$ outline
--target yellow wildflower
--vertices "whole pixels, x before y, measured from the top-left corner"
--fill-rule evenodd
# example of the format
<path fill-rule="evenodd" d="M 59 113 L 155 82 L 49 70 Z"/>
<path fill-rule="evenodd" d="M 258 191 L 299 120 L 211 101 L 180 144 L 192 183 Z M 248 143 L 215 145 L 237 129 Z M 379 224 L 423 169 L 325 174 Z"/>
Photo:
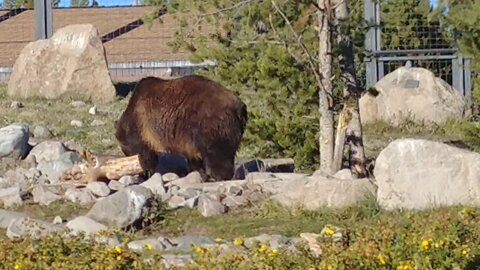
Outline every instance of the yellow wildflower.
<path fill-rule="evenodd" d="M 114 252 L 121 253 L 122 253 L 122 248 L 119 246 L 115 246 L 114 250 L 116 251 Z"/>
<path fill-rule="evenodd" d="M 145 249 L 149 251 L 153 248 L 152 247 L 151 244 L 147 243 L 145 245 Z"/>
<path fill-rule="evenodd" d="M 195 251 L 197 252 L 195 253 L 202 254 L 205 252 L 205 249 L 201 247 L 196 247 Z"/>
<path fill-rule="evenodd" d="M 20 263 L 15 263 L 14 269 L 17 270 L 22 269 L 22 264 Z"/>
<path fill-rule="evenodd" d="M 397 270 L 413 270 L 413 266 L 412 268 L 411 264 L 402 262 L 397 266 Z"/>
<path fill-rule="evenodd" d="M 423 240 L 421 243 L 421 248 L 424 250 L 428 250 L 430 247 L 430 241 L 428 240 Z"/>
<path fill-rule="evenodd" d="M 381 252 L 377 257 L 378 260 L 381 265 L 385 265 L 386 263 L 386 258 Z"/>
<path fill-rule="evenodd" d="M 278 252 L 279 253 L 277 249 L 274 249 L 272 250 L 268 253 L 269 258 L 270 257 L 274 257 L 278 256 Z"/>
<path fill-rule="evenodd" d="M 244 240 L 239 238 L 235 239 L 233 243 L 235 244 L 233 245 L 240 246 L 244 244 Z"/>
<path fill-rule="evenodd" d="M 268 246 L 264 244 L 263 244 L 259 247 L 258 252 L 263 253 L 268 250 Z"/>
<path fill-rule="evenodd" d="M 217 238 L 214 240 L 218 243 L 219 242 L 223 242 L 223 239 L 221 238 Z"/>
<path fill-rule="evenodd" d="M 444 243 L 444 241 L 442 240 L 438 240 L 440 241 L 435 242 L 434 247 L 437 248 L 443 247 Z"/>
<path fill-rule="evenodd" d="M 327 227 L 325 231 L 325 232 L 328 236 L 332 236 L 335 232 L 332 228 L 328 227 Z"/>
<path fill-rule="evenodd" d="M 116 258 L 116 260 L 120 261 L 121 259 L 122 261 L 122 256 L 118 255 Z"/>

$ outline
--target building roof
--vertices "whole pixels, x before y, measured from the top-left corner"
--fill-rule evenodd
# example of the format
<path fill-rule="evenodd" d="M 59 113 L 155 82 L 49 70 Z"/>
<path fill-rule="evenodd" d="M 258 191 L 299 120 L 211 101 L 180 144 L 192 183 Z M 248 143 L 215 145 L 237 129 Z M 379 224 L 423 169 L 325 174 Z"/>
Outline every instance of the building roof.
<path fill-rule="evenodd" d="M 92 23 L 98 30 L 101 37 L 115 31 L 124 29 L 132 23 L 138 23 L 134 29 L 120 35 L 113 35 L 114 38 L 104 43 L 108 63 L 126 62 L 149 61 L 188 60 L 188 52 L 181 50 L 174 52 L 166 43 L 174 36 L 175 28 L 175 19 L 169 15 L 162 16 L 163 23 L 155 22 L 150 29 L 137 21 L 152 7 L 142 6 L 133 6 L 131 7 L 99 7 L 77 8 L 54 8 L 53 13 L 53 31 L 70 24 Z M 12 67 L 21 50 L 27 43 L 35 40 L 35 10 L 27 10 L 0 23 L 0 67 Z M 5 12 L 0 11 L 0 15 Z"/>

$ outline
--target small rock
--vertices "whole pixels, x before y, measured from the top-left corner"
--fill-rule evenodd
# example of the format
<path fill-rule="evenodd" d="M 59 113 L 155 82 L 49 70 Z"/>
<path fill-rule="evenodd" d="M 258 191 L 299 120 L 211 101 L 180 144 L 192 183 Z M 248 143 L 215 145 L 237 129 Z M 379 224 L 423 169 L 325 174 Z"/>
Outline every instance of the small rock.
<path fill-rule="evenodd" d="M 96 201 L 96 200 L 93 194 L 92 194 L 90 190 L 86 189 L 68 189 L 65 193 L 64 197 L 72 202 L 81 204 L 82 205 L 88 204 Z"/>
<path fill-rule="evenodd" d="M 257 236 L 248 238 L 245 239 L 245 246 L 250 248 L 254 246 L 256 242 L 258 242 L 262 244 L 267 244 L 273 249 L 278 249 L 282 247 L 287 246 L 289 243 L 289 238 L 286 237 L 278 234 L 272 234 L 274 235 L 266 234 L 262 234 Z"/>
<path fill-rule="evenodd" d="M 72 101 L 71 104 L 73 107 L 81 107 L 86 105 L 86 103 L 82 101 L 78 100 L 79 101 Z"/>
<path fill-rule="evenodd" d="M 94 127 L 98 126 L 102 126 L 105 125 L 105 122 L 98 119 L 94 119 L 90 124 L 90 126 Z"/>
<path fill-rule="evenodd" d="M 83 163 L 85 160 L 76 152 L 71 151 L 67 151 L 61 155 L 59 160 L 66 162 L 64 163 L 69 163 L 74 164 Z"/>
<path fill-rule="evenodd" d="M 33 147 L 28 156 L 35 156 L 37 163 L 39 163 L 43 161 L 48 161 L 46 162 L 59 160 L 60 158 L 67 150 L 63 143 L 56 141 L 44 141 Z"/>
<path fill-rule="evenodd" d="M 185 198 L 181 196 L 176 195 L 172 195 L 168 200 L 168 206 L 172 209 L 181 208 L 185 201 Z"/>
<path fill-rule="evenodd" d="M 175 267 L 175 269 L 178 269 L 184 267 L 188 264 L 193 262 L 192 256 L 188 254 L 184 255 L 165 254 L 163 255 L 162 256 L 162 261 L 166 268 L 167 269 L 171 269 Z"/>
<path fill-rule="evenodd" d="M 20 192 L 20 188 L 18 187 L 12 187 L 10 188 L 0 189 L 0 201 L 3 203 L 4 207 L 10 207 L 18 205 L 22 205 L 23 203 Z"/>
<path fill-rule="evenodd" d="M 162 175 L 158 174 L 160 173 L 154 173 L 149 179 L 139 185 L 143 186 L 149 189 L 156 195 L 161 197 L 164 202 L 167 198 L 167 194 L 164 185 Z"/>
<path fill-rule="evenodd" d="M 186 188 L 188 189 L 180 189 L 178 193 L 177 191 L 177 194 L 182 196 L 187 199 L 188 199 L 196 197 L 202 193 L 201 190 L 190 188 Z"/>
<path fill-rule="evenodd" d="M 192 244 L 203 247 L 212 246 L 216 244 L 214 240 L 207 236 L 186 235 L 172 240 L 176 245 L 175 246 L 176 249 L 185 250 L 190 250 Z"/>
<path fill-rule="evenodd" d="M 149 238 L 147 239 L 137 240 L 129 242 L 127 247 L 131 250 L 138 252 L 144 251 L 146 249 L 146 245 L 148 244 L 152 250 L 164 250 L 167 248 L 156 238 Z"/>
<path fill-rule="evenodd" d="M 135 185 L 141 182 L 141 178 L 139 176 L 125 175 L 118 180 L 118 181 L 126 186 Z"/>
<path fill-rule="evenodd" d="M 105 182 L 91 182 L 87 184 L 86 188 L 90 190 L 93 194 L 99 197 L 105 197 L 109 195 L 111 191 Z"/>
<path fill-rule="evenodd" d="M 39 203 L 41 205 L 48 205 L 58 200 L 62 199 L 61 192 L 62 194 L 61 186 L 54 186 L 38 185 L 33 188 L 32 192 L 31 192 L 33 196 L 33 200 L 35 203 Z"/>
<path fill-rule="evenodd" d="M 227 210 L 225 206 L 226 205 L 224 205 L 218 201 L 213 199 L 207 195 L 203 194 L 199 196 L 198 203 L 198 210 L 200 211 L 201 215 L 206 217 L 211 216 L 220 215 L 226 212 Z"/>
<path fill-rule="evenodd" d="M 108 186 L 110 190 L 117 191 L 121 190 L 126 187 L 126 186 L 118 181 L 114 180 L 110 180 L 112 181 L 109 181 Z"/>
<path fill-rule="evenodd" d="M 12 221 L 7 228 L 7 232 L 6 233 L 7 237 L 11 239 L 19 237 L 29 237 L 36 238 L 40 237 L 45 236 L 50 233 L 55 232 L 61 231 L 65 228 L 60 225 L 56 225 L 45 222 L 40 220 L 32 219 L 28 217 L 19 218 Z"/>
<path fill-rule="evenodd" d="M 148 189 L 142 186 L 137 185 L 133 186 L 127 187 L 95 203 L 86 216 L 96 221 L 108 226 L 112 226 L 122 228 L 141 220 L 144 208 L 153 197 L 153 193 Z"/>
<path fill-rule="evenodd" d="M 52 223 L 55 224 L 62 224 L 64 220 L 63 219 L 63 218 L 59 216 L 55 216 L 55 218 L 54 218 Z"/>
<path fill-rule="evenodd" d="M 5 229 L 6 229 L 11 222 L 15 219 L 21 218 L 25 218 L 28 216 L 24 213 L 11 211 L 0 209 L 0 228 Z"/>
<path fill-rule="evenodd" d="M 82 127 L 83 125 L 82 121 L 78 120 L 71 120 L 70 125 L 76 127 Z"/>
<path fill-rule="evenodd" d="M 73 164 L 70 162 L 62 160 L 56 160 L 54 161 L 47 162 L 45 161 L 41 162 L 37 165 L 37 169 L 44 175 L 47 177 L 50 182 L 50 183 L 55 184 L 59 182 L 59 179 L 62 174 L 67 170 L 73 167 Z"/>
<path fill-rule="evenodd" d="M 198 206 L 198 200 L 199 196 L 195 196 L 195 197 L 190 198 L 184 201 L 177 205 L 177 207 L 182 207 L 192 209 Z"/>
<path fill-rule="evenodd" d="M 162 180 L 165 182 L 169 182 L 173 181 L 180 178 L 179 177 L 177 174 L 170 172 L 166 173 L 162 175 Z"/>
<path fill-rule="evenodd" d="M 0 158 L 5 157 L 11 157 L 17 159 L 25 157 L 30 149 L 30 146 L 28 145 L 29 137 L 29 127 L 25 124 L 12 124 L 7 126 L 0 129 Z"/>
<path fill-rule="evenodd" d="M 246 196 L 233 196 L 229 195 L 223 199 L 222 202 L 224 204 L 229 208 L 237 208 L 248 205 L 249 202 Z"/>
<path fill-rule="evenodd" d="M 23 108 L 25 106 L 20 102 L 16 101 L 12 101 L 11 106 L 10 104 L 10 108 L 17 109 Z"/>
<path fill-rule="evenodd" d="M 93 115 L 97 114 L 98 111 L 96 106 L 94 106 L 89 109 L 89 114 Z"/>
<path fill-rule="evenodd" d="M 242 195 L 243 189 L 237 186 L 230 186 L 228 190 L 228 193 L 229 195 L 238 196 Z"/>
<path fill-rule="evenodd" d="M 181 187 L 185 185 L 192 184 L 197 184 L 202 183 L 202 178 L 199 172 L 195 171 L 194 171 L 185 176 L 185 177 L 174 180 L 167 183 L 166 182 L 166 186 L 176 185 L 177 186 Z"/>
<path fill-rule="evenodd" d="M 98 232 L 108 230 L 107 226 L 104 225 L 88 217 L 84 216 L 79 216 L 67 222 L 66 227 L 70 229 L 74 235 L 83 232 L 88 235 L 89 234 L 94 234 Z"/>
<path fill-rule="evenodd" d="M 49 129 L 43 126 L 35 126 L 34 130 L 33 131 L 33 137 L 39 139 L 49 139 L 53 137 L 53 135 Z"/>

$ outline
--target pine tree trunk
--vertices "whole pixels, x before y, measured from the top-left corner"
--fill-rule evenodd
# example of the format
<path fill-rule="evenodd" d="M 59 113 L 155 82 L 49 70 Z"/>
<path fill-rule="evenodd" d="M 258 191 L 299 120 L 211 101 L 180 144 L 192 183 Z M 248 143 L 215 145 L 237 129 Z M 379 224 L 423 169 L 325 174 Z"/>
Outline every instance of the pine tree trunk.
<path fill-rule="evenodd" d="M 330 19 L 330 0 L 318 0 L 318 5 L 320 9 L 318 12 L 319 28 L 319 71 L 321 78 L 319 90 L 320 131 L 319 141 L 320 159 L 320 169 L 327 173 L 333 173 L 334 135 L 334 123 L 333 100 L 333 86 L 331 81 L 332 73 L 331 40 L 331 34 L 329 21 Z"/>
<path fill-rule="evenodd" d="M 345 93 L 347 98 L 344 107 L 344 111 L 347 110 L 350 112 L 350 121 L 349 121 L 346 133 L 346 142 L 349 147 L 349 155 L 350 169 L 355 176 L 361 178 L 366 176 L 367 172 L 365 162 L 366 161 L 363 142 L 363 133 L 360 119 L 359 106 L 360 91 L 358 85 L 354 60 L 354 54 L 353 45 L 349 35 L 350 34 L 339 31 L 338 41 L 342 48 L 342 54 L 340 58 L 340 65 L 342 72 L 342 78 L 346 84 L 346 89 Z M 336 7 L 335 14 L 337 23 L 340 21 L 348 19 L 349 15 L 348 3 L 344 0 L 333 0 L 333 3 Z"/>

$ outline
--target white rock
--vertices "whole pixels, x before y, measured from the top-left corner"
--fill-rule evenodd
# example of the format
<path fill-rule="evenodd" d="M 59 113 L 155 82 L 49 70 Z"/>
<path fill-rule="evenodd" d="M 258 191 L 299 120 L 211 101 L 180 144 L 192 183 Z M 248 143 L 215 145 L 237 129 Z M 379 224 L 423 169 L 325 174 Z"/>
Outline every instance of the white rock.
<path fill-rule="evenodd" d="M 386 209 L 421 209 L 432 208 L 441 206 L 466 205 L 480 206 L 480 154 L 451 146 L 443 143 L 420 139 L 399 139 L 392 142 L 384 149 L 380 153 L 376 160 L 374 173 L 378 189 L 377 197 L 380 205 Z"/>
<path fill-rule="evenodd" d="M 86 188 L 90 190 L 93 194 L 99 197 L 105 197 L 109 195 L 111 191 L 105 182 L 91 182 L 87 184 Z"/>
<path fill-rule="evenodd" d="M 74 127 L 82 127 L 83 125 L 82 121 L 78 120 L 71 120 L 70 125 Z"/>
<path fill-rule="evenodd" d="M 34 219 L 27 217 L 19 218 L 12 220 L 7 229 L 6 233 L 7 237 L 11 239 L 19 237 L 29 237 L 36 238 L 45 236 L 49 233 L 63 231 L 64 227 L 60 225 L 56 225 L 46 222 L 39 220 Z"/>
<path fill-rule="evenodd" d="M 122 228 L 132 224 L 142 219 L 142 214 L 146 205 L 153 197 L 153 193 L 148 189 L 142 186 L 135 185 L 133 186 L 127 187 L 95 203 L 86 216 L 94 220 L 110 227 Z"/>
<path fill-rule="evenodd" d="M 0 228 L 5 229 L 6 229 L 11 222 L 15 219 L 22 218 L 26 218 L 27 216 L 26 214 L 21 212 L 17 212 L 0 209 Z"/>
<path fill-rule="evenodd" d="M 383 77 L 374 87 L 379 93 L 376 97 L 368 93 L 362 96 L 359 102 L 362 123 L 369 123 L 382 120 L 393 125 L 398 125 L 407 119 L 417 122 L 443 124 L 447 119 L 460 120 L 466 115 L 466 102 L 463 96 L 455 89 L 426 69 L 420 68 L 409 68 L 401 67 Z M 412 83 L 418 84 L 417 88 Z"/>
<path fill-rule="evenodd" d="M 47 205 L 51 204 L 51 203 L 59 200 L 62 199 L 62 187 L 60 186 L 53 186 L 37 185 L 32 189 L 33 200 L 35 203 L 39 203 L 41 205 Z"/>
<path fill-rule="evenodd" d="M 151 190 L 155 195 L 159 196 L 164 200 L 166 199 L 166 195 L 167 195 L 164 185 L 162 177 L 163 176 L 158 173 L 154 173 L 149 179 L 139 185 L 143 186 Z"/>
<path fill-rule="evenodd" d="M 12 124 L 7 126 L 0 129 L 0 158 L 5 157 L 22 158 L 26 155 L 29 148 L 28 142 L 29 138 L 29 129 L 27 125 L 23 124 Z"/>
<path fill-rule="evenodd" d="M 286 185 L 282 186 L 278 193 L 272 196 L 272 200 L 277 202 L 284 206 L 291 207 L 297 206 L 309 210 L 315 210 L 324 207 L 342 207 L 354 205 L 370 196 L 374 197 L 376 193 L 376 187 L 368 178 L 347 180 L 317 175 L 316 176 L 306 177 L 300 180 L 288 181 Z"/>
<path fill-rule="evenodd" d="M 198 209 L 202 216 L 208 217 L 209 216 L 221 215 L 227 211 L 226 207 L 220 202 L 207 195 L 203 194 L 199 196 L 198 201 Z"/>
<path fill-rule="evenodd" d="M 193 184 L 197 184 L 202 183 L 202 179 L 200 173 L 196 171 L 192 171 L 194 172 L 190 172 L 187 176 L 171 181 L 166 183 L 165 186 L 170 186 L 174 185 L 178 186 L 182 188 L 183 186 Z"/>
<path fill-rule="evenodd" d="M 88 235 L 90 234 L 94 234 L 98 232 L 108 230 L 107 226 L 104 225 L 88 217 L 84 216 L 79 216 L 67 222 L 66 227 L 73 231 L 73 235 L 83 232 Z"/>
<path fill-rule="evenodd" d="M 174 173 L 169 172 L 167 173 L 166 173 L 162 175 L 162 179 L 164 182 L 168 182 L 173 181 L 180 178 L 179 177 L 178 175 Z"/>
<path fill-rule="evenodd" d="M 64 197 L 72 202 L 81 204 L 82 205 L 91 203 L 96 201 L 95 197 L 94 196 L 89 189 L 68 189 L 65 193 Z"/>
<path fill-rule="evenodd" d="M 9 207 L 21 205 L 23 204 L 20 193 L 20 188 L 18 187 L 9 187 L 11 188 L 0 189 L 0 200 L 3 204 L 5 207 Z"/>
<path fill-rule="evenodd" d="M 94 106 L 89 109 L 89 114 L 93 115 L 97 114 L 98 111 L 96 106 Z"/>
<path fill-rule="evenodd" d="M 55 161 L 60 159 L 63 154 L 67 152 L 67 149 L 62 142 L 56 141 L 45 141 L 38 144 L 34 147 L 32 149 L 27 157 L 33 156 L 35 157 L 37 162 L 39 163 L 43 161 Z"/>

